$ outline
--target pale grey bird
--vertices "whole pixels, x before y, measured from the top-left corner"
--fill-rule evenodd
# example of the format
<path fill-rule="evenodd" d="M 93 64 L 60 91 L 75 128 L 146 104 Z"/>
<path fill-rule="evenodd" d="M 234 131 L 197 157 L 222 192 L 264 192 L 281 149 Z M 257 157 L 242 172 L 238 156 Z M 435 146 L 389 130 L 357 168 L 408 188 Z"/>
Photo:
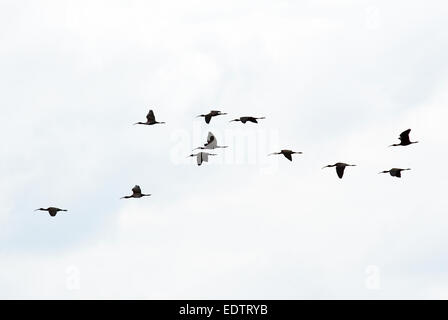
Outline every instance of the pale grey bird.
<path fill-rule="evenodd" d="M 209 114 L 203 114 L 196 117 L 204 117 L 207 124 L 209 124 L 212 118 L 213 117 L 221 115 L 225 115 L 228 113 L 224 113 L 220 111 L 214 110 L 213 110 L 208 113 Z"/>
<path fill-rule="evenodd" d="M 355 166 L 357 165 L 352 165 L 344 163 L 341 163 L 339 162 L 333 165 L 329 165 L 322 168 L 322 169 L 332 167 L 336 167 L 336 171 L 339 178 L 342 179 L 344 174 L 345 168 L 349 166 Z"/>
<path fill-rule="evenodd" d="M 272 153 L 268 155 L 282 155 L 288 159 L 288 160 L 292 161 L 292 155 L 295 154 L 303 154 L 303 152 L 297 152 L 290 150 L 281 150 L 280 152 Z"/>
<path fill-rule="evenodd" d="M 57 207 L 51 207 L 47 208 L 41 208 L 34 210 L 37 211 L 47 211 L 52 217 L 56 216 L 58 212 L 67 212 L 68 210 L 56 208 Z"/>
<path fill-rule="evenodd" d="M 218 143 L 216 137 L 212 134 L 214 133 L 209 132 L 208 135 L 207 139 L 207 143 L 202 147 L 199 147 L 193 150 L 195 150 L 199 149 L 203 150 L 208 149 L 227 148 L 229 146 L 218 146 Z"/>
<path fill-rule="evenodd" d="M 138 198 L 140 198 L 148 196 L 151 196 L 151 194 L 143 194 L 140 187 L 141 186 L 135 185 L 132 189 L 133 194 L 129 196 L 125 196 L 120 199 Z"/>
<path fill-rule="evenodd" d="M 385 171 L 379 172 L 379 174 L 386 173 L 388 173 L 393 177 L 401 178 L 401 175 L 402 171 L 412 170 L 410 168 L 406 169 L 396 168 L 392 168 L 392 169 Z"/>
<path fill-rule="evenodd" d="M 187 157 L 197 157 L 197 162 L 198 166 L 201 166 L 203 162 L 208 162 L 209 155 L 210 156 L 215 156 L 218 154 L 214 154 L 205 152 L 199 152 L 201 153 L 193 154 Z"/>
<path fill-rule="evenodd" d="M 165 124 L 165 122 L 160 122 L 156 121 L 155 116 L 153 110 L 149 110 L 149 111 L 146 117 L 147 119 L 147 121 L 145 122 L 138 122 L 133 124 L 135 125 L 139 124 L 144 125 L 150 125 L 161 124 Z"/>

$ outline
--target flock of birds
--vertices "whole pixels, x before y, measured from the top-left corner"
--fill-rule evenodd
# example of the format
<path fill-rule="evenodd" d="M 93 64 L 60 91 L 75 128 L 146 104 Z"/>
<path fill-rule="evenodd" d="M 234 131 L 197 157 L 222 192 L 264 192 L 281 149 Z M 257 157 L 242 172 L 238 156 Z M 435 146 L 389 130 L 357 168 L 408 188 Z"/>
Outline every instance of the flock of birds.
<path fill-rule="evenodd" d="M 210 150 L 222 148 L 228 148 L 228 146 L 219 146 L 216 137 L 209 131 L 206 144 L 193 150 Z M 399 139 L 400 143 L 390 145 L 389 147 L 404 146 L 408 146 L 412 144 L 418 143 L 418 141 L 411 141 L 409 136 L 412 129 L 408 129 L 400 134 Z M 346 168 L 357 165 L 339 162 L 332 165 L 325 166 L 321 169 L 335 167 L 338 177 L 342 180 Z M 199 167 L 204 162 L 208 162 L 209 156 L 216 156 L 217 154 L 202 151 L 187 157 L 196 157 Z M 165 124 L 165 122 L 158 122 L 155 117 L 153 110 L 150 109 L 146 117 L 147 121 L 145 122 L 138 122 L 133 125 L 148 125 Z M 140 198 L 150 196 L 152 194 L 143 194 L 139 185 L 135 185 L 132 189 L 132 195 L 122 197 L 121 199 Z M 264 117 L 260 117 L 245 116 L 229 121 L 232 122 L 240 122 L 244 124 L 249 122 L 258 124 L 258 120 L 267 119 Z M 207 114 L 203 114 L 196 117 L 203 117 L 206 123 L 209 124 L 214 116 L 215 117 L 228 114 L 220 111 L 212 110 Z M 279 152 L 275 152 L 268 155 L 282 155 L 291 162 L 293 160 L 292 156 L 295 154 L 302 154 L 302 152 L 298 152 L 286 149 L 284 149 Z M 392 169 L 379 172 L 379 174 L 389 173 L 392 177 L 400 178 L 403 171 L 412 170 L 409 168 L 404 169 L 400 168 L 392 168 Z M 58 212 L 66 212 L 69 210 L 54 207 L 36 209 L 35 211 L 47 211 L 51 217 L 56 216 Z"/>

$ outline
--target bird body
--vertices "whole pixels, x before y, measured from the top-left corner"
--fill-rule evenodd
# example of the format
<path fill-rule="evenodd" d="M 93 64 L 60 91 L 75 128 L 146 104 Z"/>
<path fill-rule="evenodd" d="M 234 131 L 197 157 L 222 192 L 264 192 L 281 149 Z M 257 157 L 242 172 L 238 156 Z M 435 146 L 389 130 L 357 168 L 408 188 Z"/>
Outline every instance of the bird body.
<path fill-rule="evenodd" d="M 197 162 L 198 166 L 201 166 L 203 162 L 208 162 L 209 155 L 210 156 L 215 156 L 218 154 L 214 154 L 205 152 L 201 152 L 196 154 L 192 154 L 188 157 L 197 157 Z"/>
<path fill-rule="evenodd" d="M 37 211 L 47 211 L 52 217 L 56 216 L 58 212 L 67 212 L 68 210 L 56 208 L 57 207 L 50 207 L 46 208 L 41 208 L 34 210 Z"/>
<path fill-rule="evenodd" d="M 151 194 L 143 194 L 140 187 L 141 186 L 135 185 L 132 189 L 133 194 L 129 196 L 125 196 L 120 199 L 138 198 L 141 198 L 147 196 L 151 196 Z"/>
<path fill-rule="evenodd" d="M 411 143 L 409 135 L 411 131 L 411 129 L 408 129 L 400 134 L 399 138 L 400 142 L 399 144 L 393 144 L 389 146 L 407 146 L 413 144 L 418 143 L 418 141 L 412 142 Z"/>
<path fill-rule="evenodd" d="M 396 168 L 392 168 L 392 169 L 385 171 L 380 172 L 379 174 L 384 173 L 388 173 L 393 177 L 401 178 L 401 175 L 402 171 L 412 170 L 410 168 L 406 169 Z"/>
<path fill-rule="evenodd" d="M 280 152 L 268 154 L 271 155 L 279 155 L 281 154 L 289 160 L 292 161 L 292 155 L 295 154 L 304 154 L 301 152 L 297 152 L 290 150 L 289 150 L 283 149 L 285 150 L 281 150 Z"/>
<path fill-rule="evenodd" d="M 332 167 L 336 167 L 336 171 L 339 178 L 342 179 L 345 171 L 346 167 L 351 166 L 355 166 L 357 165 L 352 165 L 344 163 L 339 162 L 333 165 L 329 165 L 322 168 L 322 169 Z"/>
<path fill-rule="evenodd" d="M 142 125 L 150 125 L 161 124 L 165 124 L 165 122 L 160 122 L 156 121 L 155 116 L 153 110 L 149 110 L 149 111 L 146 117 L 147 119 L 147 121 L 145 122 L 138 122 L 133 125 L 139 124 Z"/>
<path fill-rule="evenodd" d="M 229 122 L 243 122 L 241 123 L 246 124 L 247 122 L 258 123 L 258 121 L 256 120 L 267 119 L 264 117 L 257 117 L 245 116 L 237 119 L 232 120 Z"/>
<path fill-rule="evenodd" d="M 202 149 L 200 150 L 211 149 L 222 148 L 226 148 L 229 146 L 218 146 L 218 143 L 216 138 L 213 133 L 209 132 L 208 135 L 207 139 L 207 143 L 202 147 L 199 147 L 193 150 Z"/>
<path fill-rule="evenodd" d="M 209 114 L 203 114 L 196 117 L 204 117 L 207 124 L 209 124 L 212 118 L 213 117 L 221 115 L 225 115 L 228 113 L 224 113 L 220 111 L 214 110 L 213 110 L 208 113 Z"/>

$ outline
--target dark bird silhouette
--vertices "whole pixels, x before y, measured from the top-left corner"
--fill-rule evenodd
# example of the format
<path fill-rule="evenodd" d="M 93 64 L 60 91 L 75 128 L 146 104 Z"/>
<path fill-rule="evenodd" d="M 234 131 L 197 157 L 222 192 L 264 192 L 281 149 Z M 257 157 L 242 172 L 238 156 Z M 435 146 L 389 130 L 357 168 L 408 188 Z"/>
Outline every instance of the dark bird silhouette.
<path fill-rule="evenodd" d="M 208 162 L 208 157 L 211 156 L 215 156 L 218 154 L 214 154 L 205 152 L 199 152 L 201 153 L 193 154 L 187 157 L 197 157 L 197 162 L 198 166 L 201 166 L 203 162 Z"/>
<path fill-rule="evenodd" d="M 412 170 L 410 168 L 406 169 L 397 168 L 393 168 L 387 171 L 383 171 L 378 174 L 387 173 L 388 173 L 393 177 L 401 178 L 401 175 L 402 171 Z"/>
<path fill-rule="evenodd" d="M 34 210 L 37 211 L 47 211 L 52 217 L 56 216 L 58 212 L 67 212 L 68 210 L 56 208 L 57 207 L 50 207 L 46 209 L 45 208 L 41 208 Z"/>
<path fill-rule="evenodd" d="M 196 117 L 204 117 L 207 124 L 209 124 L 212 118 L 213 117 L 221 115 L 225 115 L 228 113 L 224 113 L 220 111 L 213 110 L 208 113 L 209 114 L 203 114 Z"/>
<path fill-rule="evenodd" d="M 345 168 L 349 166 L 355 166 L 357 165 L 352 165 L 344 163 L 337 163 L 333 165 L 328 165 L 322 168 L 322 169 L 332 167 L 336 167 L 336 171 L 339 178 L 342 179 L 344 174 Z"/>
<path fill-rule="evenodd" d="M 135 125 L 139 124 L 144 125 L 150 125 L 161 124 L 165 124 L 165 122 L 160 122 L 156 121 L 155 116 L 153 110 L 149 110 L 149 111 L 146 117 L 147 119 L 147 121 L 145 122 L 138 122 L 133 125 Z"/>
<path fill-rule="evenodd" d="M 289 160 L 292 161 L 292 155 L 295 154 L 304 154 L 301 152 L 297 152 L 289 150 L 281 150 L 280 152 L 272 153 L 268 155 L 278 155 L 282 154 L 284 156 Z"/>
<path fill-rule="evenodd" d="M 140 186 L 136 185 L 132 189 L 133 194 L 129 196 L 125 196 L 120 199 L 138 198 L 141 198 L 147 196 L 151 196 L 151 194 L 142 194 L 142 192 Z"/>
<path fill-rule="evenodd" d="M 410 140 L 409 135 L 411 131 L 411 129 L 409 129 L 401 133 L 399 139 L 400 139 L 400 143 L 398 144 L 393 144 L 389 146 L 407 146 L 413 144 L 418 143 L 418 141 L 412 142 Z"/>
<path fill-rule="evenodd" d="M 258 123 L 258 121 L 256 120 L 267 119 L 264 117 L 256 117 L 244 116 L 246 117 L 241 117 L 237 119 L 232 120 L 229 122 L 242 122 L 244 125 L 247 122 Z"/>
<path fill-rule="evenodd" d="M 214 133 L 209 132 L 207 139 L 207 142 L 203 147 L 199 147 L 193 150 L 202 149 L 200 150 L 211 149 L 222 148 L 226 148 L 229 146 L 218 146 L 218 143 L 216 137 L 212 134 Z"/>

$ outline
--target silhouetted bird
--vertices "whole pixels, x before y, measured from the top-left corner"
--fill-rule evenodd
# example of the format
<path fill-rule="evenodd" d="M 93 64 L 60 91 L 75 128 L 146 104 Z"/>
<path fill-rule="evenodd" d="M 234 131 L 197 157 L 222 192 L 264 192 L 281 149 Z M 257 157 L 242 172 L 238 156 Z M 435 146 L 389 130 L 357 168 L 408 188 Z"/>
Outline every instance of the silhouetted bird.
<path fill-rule="evenodd" d="M 138 198 L 141 198 L 147 196 L 151 196 L 151 194 L 142 194 L 142 192 L 140 186 L 136 185 L 132 189 L 133 194 L 129 196 L 125 196 L 120 199 Z"/>
<path fill-rule="evenodd" d="M 211 156 L 215 156 L 218 154 L 213 154 L 205 152 L 199 152 L 201 153 L 193 154 L 187 157 L 197 157 L 197 162 L 198 166 L 201 166 L 203 162 L 208 162 L 208 157 Z"/>
<path fill-rule="evenodd" d="M 150 125 L 161 124 L 165 124 L 165 122 L 160 122 L 156 121 L 155 116 L 153 110 L 149 110 L 149 112 L 146 117 L 147 118 L 147 122 L 138 122 L 133 125 L 135 125 L 139 124 L 144 125 Z"/>
<path fill-rule="evenodd" d="M 217 143 L 218 143 L 216 137 L 212 134 L 214 133 L 209 132 L 208 135 L 207 139 L 207 143 L 202 147 L 199 147 L 193 150 L 202 149 L 200 150 L 211 149 L 222 148 L 226 148 L 229 146 L 218 146 Z"/>
<path fill-rule="evenodd" d="M 407 145 L 418 143 L 418 141 L 414 142 L 411 142 L 409 136 L 411 129 L 409 129 L 401 133 L 399 138 L 401 142 L 398 144 L 394 144 L 390 145 L 390 147 L 393 146 L 409 146 Z"/>
<path fill-rule="evenodd" d="M 209 124 L 212 118 L 213 117 L 221 115 L 225 115 L 228 113 L 224 113 L 220 111 L 212 110 L 211 112 L 207 114 L 203 114 L 196 117 L 204 117 L 207 124 Z"/>
<path fill-rule="evenodd" d="M 411 170 L 410 168 L 406 169 L 397 168 L 393 168 L 387 171 L 383 171 L 378 174 L 387 173 L 391 173 L 389 174 L 393 177 L 401 178 L 401 172 L 404 171 Z"/>
<path fill-rule="evenodd" d="M 322 168 L 322 169 L 332 167 L 336 167 L 336 171 L 339 178 L 342 179 L 344 174 L 345 168 L 349 166 L 355 166 L 357 165 L 352 165 L 344 163 L 337 163 L 333 165 L 329 165 Z"/>
<path fill-rule="evenodd" d="M 281 154 L 285 156 L 288 160 L 292 161 L 292 155 L 295 154 L 304 154 L 301 152 L 297 152 L 289 150 L 281 150 L 280 152 L 268 154 L 271 155 L 279 155 Z"/>
<path fill-rule="evenodd" d="M 56 208 L 57 207 L 50 207 L 46 209 L 42 208 L 37 209 L 34 211 L 48 211 L 50 215 L 50 216 L 54 217 L 59 212 L 67 212 L 68 210 Z"/>
<path fill-rule="evenodd" d="M 244 116 L 246 117 L 241 117 L 238 119 L 231 120 L 230 122 L 242 122 L 244 125 L 247 122 L 258 123 L 258 121 L 256 120 L 267 119 L 264 117 L 255 118 L 257 117 Z"/>

